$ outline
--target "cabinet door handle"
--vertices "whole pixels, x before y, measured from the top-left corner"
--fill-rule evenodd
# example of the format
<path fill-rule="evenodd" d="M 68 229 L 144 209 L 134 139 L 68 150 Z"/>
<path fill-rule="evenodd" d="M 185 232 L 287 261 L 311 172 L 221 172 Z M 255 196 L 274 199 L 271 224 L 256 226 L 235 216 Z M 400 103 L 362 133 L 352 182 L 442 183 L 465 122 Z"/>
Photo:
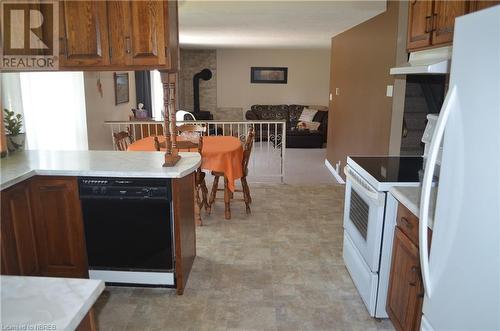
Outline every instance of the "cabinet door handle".
<path fill-rule="evenodd" d="M 432 25 L 431 20 L 432 16 L 426 16 L 425 19 L 426 20 L 425 23 L 425 33 L 429 33 L 433 30 L 430 29 L 432 29 Z"/>
<path fill-rule="evenodd" d="M 126 53 L 129 54 L 131 53 L 131 38 L 129 37 L 125 37 Z"/>
<path fill-rule="evenodd" d="M 437 15 L 439 14 L 435 13 L 434 13 L 432 17 L 432 27 L 431 32 L 433 32 L 437 30 Z"/>
<path fill-rule="evenodd" d="M 69 38 L 65 37 L 65 44 L 64 42 L 65 46 L 65 54 L 67 58 L 69 56 L 68 49 L 68 39 Z"/>
<path fill-rule="evenodd" d="M 416 286 L 417 284 L 417 273 L 419 270 L 418 266 L 412 266 L 410 270 L 411 270 L 411 271 L 414 276 L 415 281 L 414 279 L 414 281 L 410 281 L 409 284 L 411 286 Z"/>
<path fill-rule="evenodd" d="M 413 224 L 410 223 L 407 218 L 403 217 L 401 217 L 401 221 L 404 223 L 407 228 L 411 230 L 413 228 Z"/>

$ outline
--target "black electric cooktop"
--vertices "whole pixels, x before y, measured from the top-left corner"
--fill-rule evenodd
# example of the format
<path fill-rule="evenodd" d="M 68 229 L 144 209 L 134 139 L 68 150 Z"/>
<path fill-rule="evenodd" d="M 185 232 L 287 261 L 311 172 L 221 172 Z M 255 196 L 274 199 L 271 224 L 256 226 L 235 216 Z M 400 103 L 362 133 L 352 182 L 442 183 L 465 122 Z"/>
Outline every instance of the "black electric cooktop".
<path fill-rule="evenodd" d="M 372 176 L 379 182 L 419 182 L 419 172 L 423 167 L 423 158 L 419 156 L 418 157 L 408 156 L 384 156 L 380 157 L 376 156 L 372 157 L 361 157 L 351 156 L 350 158 Z"/>

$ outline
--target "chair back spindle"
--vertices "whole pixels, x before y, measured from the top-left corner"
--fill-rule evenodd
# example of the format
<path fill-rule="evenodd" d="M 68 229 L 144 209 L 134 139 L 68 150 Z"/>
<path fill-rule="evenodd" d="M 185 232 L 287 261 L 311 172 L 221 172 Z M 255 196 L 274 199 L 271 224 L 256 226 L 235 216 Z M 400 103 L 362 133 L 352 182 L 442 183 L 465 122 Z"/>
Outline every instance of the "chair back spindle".
<path fill-rule="evenodd" d="M 248 174 L 248 166 L 250 158 L 251 152 L 253 148 L 254 137 L 255 135 L 253 127 L 249 127 L 246 139 L 244 145 L 243 157 L 242 162 L 243 175 L 246 177 Z"/>
<path fill-rule="evenodd" d="M 120 151 L 126 151 L 128 147 L 129 144 L 133 143 L 133 139 L 131 134 L 130 133 L 130 129 L 131 128 L 127 127 L 127 130 L 114 133 L 113 133 L 116 149 Z"/>

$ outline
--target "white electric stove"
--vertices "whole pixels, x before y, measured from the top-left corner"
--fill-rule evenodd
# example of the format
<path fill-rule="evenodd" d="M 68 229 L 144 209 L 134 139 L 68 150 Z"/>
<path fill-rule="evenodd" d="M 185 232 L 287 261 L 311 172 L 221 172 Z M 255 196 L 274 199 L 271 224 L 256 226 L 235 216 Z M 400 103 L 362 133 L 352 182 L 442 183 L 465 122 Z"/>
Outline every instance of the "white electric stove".
<path fill-rule="evenodd" d="M 420 186 L 419 175 L 423 167 L 424 161 L 423 157 L 401 156 L 369 156 L 367 157 L 349 157 L 344 171 L 346 176 L 346 187 L 344 213 L 344 232 L 343 255 L 344 261 L 354 283 L 371 316 L 379 318 L 384 318 L 388 317 L 385 309 L 388 286 L 392 245 L 397 209 L 397 201 L 387 191 L 393 186 L 412 186 L 416 187 Z"/>

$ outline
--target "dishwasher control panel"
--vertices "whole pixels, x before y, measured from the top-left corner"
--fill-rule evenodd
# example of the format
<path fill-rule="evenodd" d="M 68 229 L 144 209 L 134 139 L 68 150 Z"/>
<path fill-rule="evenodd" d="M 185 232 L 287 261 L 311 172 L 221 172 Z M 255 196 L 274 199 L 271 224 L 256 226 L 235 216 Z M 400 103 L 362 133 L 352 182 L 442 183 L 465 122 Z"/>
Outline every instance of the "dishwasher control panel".
<path fill-rule="evenodd" d="M 130 199 L 139 199 L 148 200 L 150 199 L 171 200 L 171 179 L 167 178 L 109 178 L 87 177 L 79 177 L 79 191 L 81 199 L 90 198 Z"/>

